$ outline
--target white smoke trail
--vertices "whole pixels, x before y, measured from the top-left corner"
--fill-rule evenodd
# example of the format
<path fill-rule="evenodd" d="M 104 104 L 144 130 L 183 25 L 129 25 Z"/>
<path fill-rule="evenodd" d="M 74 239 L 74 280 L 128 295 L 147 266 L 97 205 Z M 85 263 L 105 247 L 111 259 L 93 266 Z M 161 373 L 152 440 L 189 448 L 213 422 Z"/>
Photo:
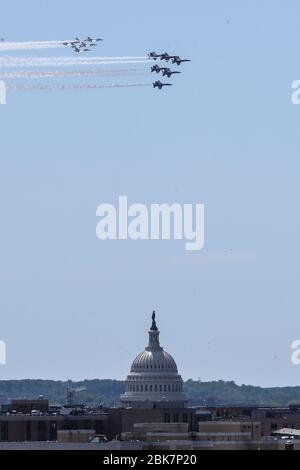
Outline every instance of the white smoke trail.
<path fill-rule="evenodd" d="M 88 57 L 80 59 L 82 60 L 104 60 L 102 61 L 127 60 L 129 61 L 134 60 L 148 60 L 146 61 L 152 60 L 145 56 L 102 56 L 100 57 Z M 73 61 L 76 56 L 70 57 L 61 57 L 57 56 L 59 57 L 54 57 L 50 58 L 46 57 L 35 57 L 34 60 L 38 62 L 46 61 L 50 59 L 55 61 L 58 62 L 62 61 L 63 62 Z M 16 57 L 12 56 L 12 59 L 16 59 Z M 19 59 L 23 59 L 23 57 L 19 57 Z"/>
<path fill-rule="evenodd" d="M 18 51 L 29 50 L 34 50 L 55 48 L 59 48 L 64 47 L 63 45 L 63 41 L 33 41 L 29 42 L 6 42 L 0 43 L 0 52 Z"/>
<path fill-rule="evenodd" d="M 105 76 L 111 76 L 134 75 L 147 75 L 151 72 L 147 69 L 142 70 L 140 69 L 104 69 L 100 70 L 71 71 L 70 72 L 64 71 L 31 72 L 24 71 L 18 72 L 0 72 L 0 79 L 32 79 L 55 78 L 77 78 Z"/>
<path fill-rule="evenodd" d="M 67 85 L 63 84 L 51 85 L 24 85 L 10 86 L 9 89 L 13 91 L 45 91 L 66 90 L 85 90 L 94 89 L 117 88 L 126 88 L 147 87 L 152 86 L 152 84 L 146 83 L 142 83 L 140 84 L 87 84 Z"/>
<path fill-rule="evenodd" d="M 56 66 L 93 65 L 132 64 L 151 63 L 152 61 L 146 58 L 138 59 L 129 58 L 125 57 L 112 58 L 98 57 L 88 57 L 84 58 L 80 57 L 56 57 L 52 58 L 16 57 L 0 57 L 0 67 L 4 68 L 33 67 Z"/>

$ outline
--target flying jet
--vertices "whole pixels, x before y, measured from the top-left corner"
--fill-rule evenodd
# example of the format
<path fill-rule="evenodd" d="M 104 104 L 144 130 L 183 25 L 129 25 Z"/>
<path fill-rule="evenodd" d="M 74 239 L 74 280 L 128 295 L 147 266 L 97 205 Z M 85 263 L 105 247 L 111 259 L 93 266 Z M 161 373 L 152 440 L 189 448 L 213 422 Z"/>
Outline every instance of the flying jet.
<path fill-rule="evenodd" d="M 176 57 L 178 56 L 174 56 L 167 54 L 169 53 L 164 52 L 166 53 L 163 53 L 160 57 L 162 61 L 165 60 L 167 62 L 172 59 L 178 58 Z"/>
<path fill-rule="evenodd" d="M 163 87 L 168 86 L 172 86 L 172 84 L 168 83 L 163 83 L 159 81 L 155 81 L 153 84 L 153 88 L 158 88 L 160 91 Z"/>
<path fill-rule="evenodd" d="M 5 42 L 5 40 L 6 39 L 2 38 L 1 37 L 0 42 Z"/>
<path fill-rule="evenodd" d="M 159 65 L 155 64 L 155 65 L 151 67 L 151 72 L 154 72 L 159 73 L 167 68 L 161 67 Z"/>
<path fill-rule="evenodd" d="M 94 43 L 99 42 L 104 40 L 100 38 L 95 39 L 97 38 L 91 38 L 89 35 L 87 39 L 85 39 L 85 42 Z"/>
<path fill-rule="evenodd" d="M 191 60 L 187 59 L 182 59 L 178 56 L 174 56 L 176 57 L 173 57 L 172 64 L 177 64 L 178 66 L 185 62 L 191 62 Z"/>
<path fill-rule="evenodd" d="M 160 56 L 162 55 L 155 53 L 157 52 L 151 52 L 148 54 L 148 58 L 151 59 L 156 60 L 162 57 Z"/>
<path fill-rule="evenodd" d="M 63 42 L 64 47 L 65 46 L 69 46 L 71 47 L 76 46 L 82 44 L 82 41 L 77 38 L 73 41 L 67 42 Z"/>
<path fill-rule="evenodd" d="M 168 68 L 164 68 L 163 70 L 162 68 L 162 74 L 163 76 L 167 76 L 169 79 L 174 74 L 179 74 L 182 72 L 176 71 L 172 71 L 172 70 Z"/>
<path fill-rule="evenodd" d="M 72 47 L 74 51 L 74 52 L 79 53 L 87 52 L 91 50 L 85 47 L 86 48 L 84 48 L 80 46 L 81 47 L 78 47 L 74 45 L 73 47 L 72 45 Z"/>

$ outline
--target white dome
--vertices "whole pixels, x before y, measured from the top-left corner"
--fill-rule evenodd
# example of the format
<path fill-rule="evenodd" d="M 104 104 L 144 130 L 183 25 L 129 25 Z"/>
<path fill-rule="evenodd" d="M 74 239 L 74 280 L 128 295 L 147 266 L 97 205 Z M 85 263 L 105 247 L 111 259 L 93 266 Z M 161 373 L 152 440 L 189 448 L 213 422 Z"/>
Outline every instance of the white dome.
<path fill-rule="evenodd" d="M 171 355 L 162 349 L 160 350 L 146 350 L 140 353 L 133 362 L 131 369 L 131 373 L 145 371 L 164 371 L 173 372 L 177 373 L 177 366 L 174 360 Z"/>
<path fill-rule="evenodd" d="M 129 375 L 127 376 L 125 393 L 121 397 L 121 402 L 126 406 L 149 406 L 162 402 L 178 406 L 182 406 L 186 402 L 186 398 L 183 392 L 183 382 L 181 377 L 178 373 L 177 366 L 172 356 L 161 347 L 159 341 L 159 332 L 156 325 L 155 316 L 155 311 L 152 316 L 152 325 L 149 334 L 149 346 L 135 358 L 132 364 Z"/>

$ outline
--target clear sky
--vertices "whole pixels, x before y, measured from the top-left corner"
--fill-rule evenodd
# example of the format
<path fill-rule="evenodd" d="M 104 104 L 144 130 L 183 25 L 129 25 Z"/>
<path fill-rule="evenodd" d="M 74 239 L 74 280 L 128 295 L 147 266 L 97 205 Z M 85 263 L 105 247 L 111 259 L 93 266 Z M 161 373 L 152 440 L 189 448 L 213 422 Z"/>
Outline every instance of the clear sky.
<path fill-rule="evenodd" d="M 300 106 L 291 105 L 291 82 L 300 78 L 300 6 L 298 1 L 258 0 L 190 0 L 185 2 L 177 0 L 143 2 L 136 0 L 77 1 L 35 0 L 5 2 L 0 0 L 0 36 L 12 41 L 68 39 L 89 34 L 106 38 L 96 54 L 111 56 L 143 55 L 151 50 L 174 52 L 194 60 L 184 66 L 184 74 L 173 79 L 175 86 L 161 92 L 148 88 L 82 91 L 9 93 L 6 106 L 0 106 L 0 310 L 1 314 L 0 337 L 7 345 L 7 365 L 0 368 L 0 379 L 33 378 L 66 379 L 97 378 L 124 378 L 135 355 L 145 347 L 151 312 L 157 310 L 162 344 L 174 357 L 184 378 L 221 379 L 256 385 L 300 385 L 300 368 L 291 364 L 291 342 L 300 338 L 299 300 L 299 159 Z M 204 251 L 187 253 L 180 241 L 100 242 L 95 235 L 97 205 L 102 202 L 116 203 L 120 194 L 128 195 L 130 202 L 204 203 L 206 207 L 206 238 Z M 72 55 L 67 49 L 59 54 Z M 151 76 L 137 79 L 151 81 Z"/>

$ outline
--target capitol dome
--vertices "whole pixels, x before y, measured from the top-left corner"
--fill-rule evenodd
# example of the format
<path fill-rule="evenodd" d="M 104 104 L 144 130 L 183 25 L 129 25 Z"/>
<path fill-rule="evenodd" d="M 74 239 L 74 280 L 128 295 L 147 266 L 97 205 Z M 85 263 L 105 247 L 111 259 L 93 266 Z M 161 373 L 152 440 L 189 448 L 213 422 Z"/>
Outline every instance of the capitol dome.
<path fill-rule="evenodd" d="M 123 405 L 132 407 L 141 406 L 153 406 L 158 403 L 177 406 L 183 406 L 186 401 L 186 398 L 183 392 L 183 382 L 181 377 L 178 372 L 176 363 L 172 356 L 161 347 L 159 341 L 159 332 L 156 323 L 156 315 L 153 311 L 152 320 L 152 325 L 149 331 L 149 342 L 148 347 L 135 358 L 132 364 L 129 375 L 127 376 L 125 393 L 121 397 L 121 401 Z"/>
<path fill-rule="evenodd" d="M 151 351 L 145 350 L 138 355 L 134 361 L 131 368 L 131 373 L 142 371 L 140 370 L 152 369 L 173 371 L 177 373 L 177 367 L 175 362 L 171 355 L 163 350 Z"/>

